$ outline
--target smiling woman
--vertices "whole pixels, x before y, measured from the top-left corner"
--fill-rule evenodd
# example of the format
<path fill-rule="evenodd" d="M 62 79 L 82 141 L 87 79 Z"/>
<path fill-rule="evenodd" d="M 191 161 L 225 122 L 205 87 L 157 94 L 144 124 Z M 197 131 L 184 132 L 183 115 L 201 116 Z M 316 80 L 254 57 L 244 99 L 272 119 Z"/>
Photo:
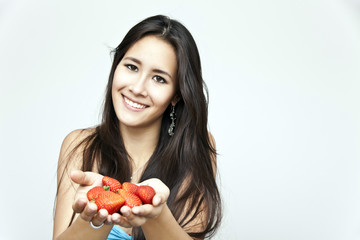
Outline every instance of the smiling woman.
<path fill-rule="evenodd" d="M 94 128 L 73 131 L 65 139 L 61 149 L 58 167 L 58 184 L 53 239 L 202 239 L 213 236 L 219 225 L 221 220 L 221 202 L 216 180 L 216 156 L 215 143 L 207 129 L 207 99 L 204 93 L 205 84 L 202 78 L 200 58 L 195 42 L 188 30 L 179 22 L 164 16 L 153 16 L 133 26 L 116 49 L 107 87 L 101 124 Z M 93 187 L 102 185 L 102 176 L 109 176 L 120 181 L 152 186 L 156 191 L 152 203 L 131 208 L 124 206 L 116 213 L 110 214 L 104 209 L 98 209 L 94 203 L 87 201 L 86 192 Z"/>
<path fill-rule="evenodd" d="M 177 65 L 176 54 L 173 47 L 164 40 L 154 36 L 146 36 L 134 44 L 127 52 L 116 68 L 112 88 L 112 97 L 116 114 L 119 120 L 120 129 L 126 126 L 130 127 L 143 127 L 155 133 L 159 133 L 163 114 L 166 109 L 169 105 L 175 106 L 178 99 L 176 92 L 176 80 L 171 77 L 176 75 Z"/>

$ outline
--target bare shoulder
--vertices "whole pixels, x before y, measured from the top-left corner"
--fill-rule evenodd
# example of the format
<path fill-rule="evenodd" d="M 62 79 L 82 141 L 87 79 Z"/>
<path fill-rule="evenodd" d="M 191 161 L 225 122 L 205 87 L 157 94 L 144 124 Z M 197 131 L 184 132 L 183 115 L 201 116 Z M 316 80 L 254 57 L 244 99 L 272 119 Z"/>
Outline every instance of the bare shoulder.
<path fill-rule="evenodd" d="M 208 132 L 208 134 L 211 146 L 215 151 L 216 149 L 216 143 L 214 137 L 211 133 L 212 132 Z"/>
<path fill-rule="evenodd" d="M 61 146 L 59 160 L 58 164 L 60 169 L 65 165 L 66 165 L 71 162 L 71 168 L 78 168 L 81 164 L 81 158 L 80 156 L 82 152 L 83 148 L 81 145 L 82 142 L 96 130 L 94 129 L 78 129 L 69 133 L 64 139 Z"/>
<path fill-rule="evenodd" d="M 211 159 L 216 162 L 216 143 L 214 138 L 212 134 L 210 133 L 212 132 L 208 132 L 209 142 L 211 150 L 210 153 Z"/>
<path fill-rule="evenodd" d="M 61 148 L 61 154 L 67 154 L 72 151 L 76 147 L 86 138 L 90 135 L 96 130 L 94 129 L 78 129 L 71 132 L 67 135 L 63 141 Z"/>
<path fill-rule="evenodd" d="M 92 134 L 95 130 L 96 129 L 78 129 L 69 133 L 65 138 L 62 144 L 61 150 L 66 152 L 72 149 L 87 137 Z"/>
<path fill-rule="evenodd" d="M 210 156 L 212 164 L 214 177 L 216 177 L 217 167 L 217 158 L 216 147 L 216 143 L 214 138 L 212 134 L 210 133 L 212 132 L 208 132 L 210 144 L 210 146 L 212 150 L 211 152 L 210 150 Z"/>

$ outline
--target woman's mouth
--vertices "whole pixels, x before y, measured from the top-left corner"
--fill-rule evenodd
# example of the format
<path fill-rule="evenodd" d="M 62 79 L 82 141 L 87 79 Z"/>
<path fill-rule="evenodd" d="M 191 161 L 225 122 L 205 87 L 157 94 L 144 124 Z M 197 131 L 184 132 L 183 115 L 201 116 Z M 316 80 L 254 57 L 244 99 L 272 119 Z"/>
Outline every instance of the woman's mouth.
<path fill-rule="evenodd" d="M 131 107 L 137 109 L 143 109 L 147 107 L 148 106 L 144 105 L 134 102 L 127 98 L 128 97 L 123 96 L 124 100 L 126 103 L 127 104 Z"/>

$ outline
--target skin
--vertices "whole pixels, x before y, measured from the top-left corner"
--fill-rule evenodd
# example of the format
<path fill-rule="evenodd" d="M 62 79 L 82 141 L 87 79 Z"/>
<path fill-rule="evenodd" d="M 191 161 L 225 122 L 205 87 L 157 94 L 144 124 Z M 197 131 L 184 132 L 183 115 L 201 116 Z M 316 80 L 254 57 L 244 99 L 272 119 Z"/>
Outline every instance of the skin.
<path fill-rule="evenodd" d="M 126 53 L 121 61 L 116 68 L 112 88 L 112 95 L 115 111 L 119 120 L 120 126 L 124 127 L 135 128 L 140 130 L 153 128 L 158 131 L 160 129 L 162 116 L 168 106 L 175 96 L 176 86 L 177 82 L 175 78 L 177 69 L 177 65 L 176 54 L 171 45 L 165 41 L 153 36 L 149 36 L 139 40 Z M 124 97 L 130 99 L 134 102 L 140 104 L 145 108 L 134 108 L 130 106 L 124 101 Z M 173 105 L 176 103 L 174 99 Z"/>
<path fill-rule="evenodd" d="M 80 214 L 81 218 L 86 221 L 92 220 L 93 224 L 97 226 L 103 223 L 109 224 L 113 223 L 125 227 L 140 226 L 144 225 L 149 218 L 153 219 L 159 216 L 163 210 L 166 201 L 170 193 L 168 188 L 158 179 L 149 179 L 141 183 L 143 185 L 148 185 L 153 187 L 157 194 L 154 196 L 152 204 L 147 204 L 137 207 L 131 209 L 126 206 L 122 207 L 120 211 L 122 215 L 117 213 L 110 215 L 107 214 L 106 210 L 102 209 L 97 214 L 97 208 L 95 204 L 87 201 L 86 194 L 88 190 L 95 186 L 100 186 L 101 184 L 102 175 L 91 172 L 73 171 L 71 174 L 71 179 L 80 186 L 76 194 L 73 206 L 74 211 Z"/>
<path fill-rule="evenodd" d="M 170 44 L 154 36 L 147 36 L 135 43 L 127 52 L 115 71 L 112 89 L 112 95 L 115 111 L 119 120 L 121 132 L 125 146 L 134 163 L 135 171 L 143 166 L 152 154 L 158 141 L 163 113 L 170 104 L 175 105 L 178 98 L 176 94 L 176 74 L 177 68 L 176 53 Z M 97 173 L 96 169 L 92 172 L 85 172 L 79 171 L 82 162 L 81 149 L 74 155 L 70 165 L 65 170 L 66 156 L 76 144 L 90 133 L 77 130 L 69 134 L 64 141 L 60 153 L 59 162 L 58 181 L 61 176 L 61 171 L 66 170 L 59 190 L 55 213 L 54 231 L 53 239 L 106 239 L 114 223 L 118 225 L 128 232 L 134 226 L 141 226 L 147 239 L 191 239 L 187 233 L 181 228 L 172 215 L 166 203 L 170 193 L 168 187 L 158 179 L 151 179 L 139 184 L 147 184 L 153 187 L 156 193 L 151 204 L 147 204 L 131 209 L 125 206 L 120 209 L 121 215 L 117 213 L 110 215 L 103 209 L 98 212 L 95 204 L 88 201 L 85 193 L 94 186 L 101 186 L 101 175 Z M 67 226 L 71 217 L 72 209 L 77 213 L 76 218 L 70 227 Z M 96 230 L 90 227 L 89 220 L 96 226 L 105 223 L 104 227 Z M 133 177 L 133 182 L 137 183 L 141 172 Z M 130 104 L 125 101 L 124 97 L 134 102 L 139 105 Z"/>
<path fill-rule="evenodd" d="M 177 82 L 176 78 L 177 66 L 176 54 L 172 46 L 165 41 L 153 36 L 147 36 L 135 43 L 126 53 L 116 69 L 112 89 L 112 95 L 115 112 L 119 120 L 120 129 L 127 151 L 135 162 L 135 169 L 141 167 L 151 156 L 156 146 L 159 136 L 163 113 L 170 104 L 175 105 L 177 101 L 176 88 Z M 124 97 L 145 107 L 138 109 L 131 106 L 125 102 Z M 137 150 L 142 148 L 142 152 Z"/>

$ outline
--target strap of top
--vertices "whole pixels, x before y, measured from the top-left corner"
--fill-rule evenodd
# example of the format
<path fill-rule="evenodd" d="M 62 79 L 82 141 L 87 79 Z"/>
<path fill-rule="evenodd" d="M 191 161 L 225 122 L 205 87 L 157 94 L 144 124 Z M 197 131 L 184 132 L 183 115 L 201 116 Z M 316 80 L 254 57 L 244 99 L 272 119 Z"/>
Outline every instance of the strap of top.
<path fill-rule="evenodd" d="M 107 240 L 133 240 L 133 238 L 134 237 L 130 236 L 119 227 L 116 225 L 114 225 L 111 231 L 108 236 Z"/>

